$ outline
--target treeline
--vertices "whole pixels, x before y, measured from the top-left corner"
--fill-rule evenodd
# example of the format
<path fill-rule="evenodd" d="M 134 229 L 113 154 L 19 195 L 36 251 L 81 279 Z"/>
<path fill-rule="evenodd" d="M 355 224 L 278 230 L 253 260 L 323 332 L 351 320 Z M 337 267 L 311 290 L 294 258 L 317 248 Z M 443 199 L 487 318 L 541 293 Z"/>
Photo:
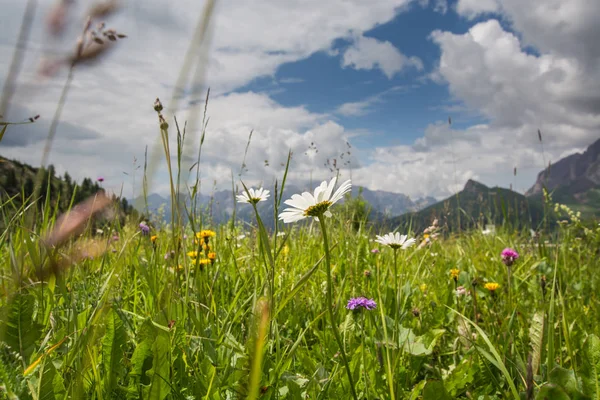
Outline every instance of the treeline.
<path fill-rule="evenodd" d="M 31 201 L 36 190 L 36 180 L 40 179 L 40 187 L 38 191 L 38 199 L 36 203 L 39 208 L 45 207 L 48 201 L 51 208 L 64 213 L 70 206 L 78 203 L 104 189 L 99 182 L 86 177 L 79 184 L 67 172 L 62 176 L 57 176 L 54 165 L 50 165 L 46 168 L 35 168 L 31 166 L 17 161 L 0 158 L 0 205 L 10 201 L 14 205 L 21 205 L 27 201 Z M 119 203 L 121 212 L 128 216 L 136 211 L 125 198 L 112 197 Z"/>

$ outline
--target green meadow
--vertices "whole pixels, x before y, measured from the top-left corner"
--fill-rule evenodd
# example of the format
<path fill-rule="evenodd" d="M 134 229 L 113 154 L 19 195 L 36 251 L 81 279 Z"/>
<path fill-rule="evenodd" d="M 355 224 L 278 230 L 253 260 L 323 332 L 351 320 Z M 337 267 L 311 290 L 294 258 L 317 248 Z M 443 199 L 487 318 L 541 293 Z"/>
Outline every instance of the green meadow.
<path fill-rule="evenodd" d="M 381 237 L 356 200 L 323 182 L 324 190 L 291 202 L 304 209 L 292 214 L 298 221 L 285 223 L 278 217 L 275 230 L 267 230 L 257 211 L 255 223 L 211 225 L 210 220 L 183 207 L 173 207 L 173 223 L 152 222 L 137 214 L 115 219 L 115 203 L 100 193 L 60 214 L 47 198 L 44 206 L 7 199 L 3 204 L 4 228 L 0 235 L 1 284 L 0 397 L 8 399 L 138 399 L 326 399 L 600 399 L 600 317 L 598 259 L 600 229 L 597 223 L 587 225 L 566 207 L 548 205 L 547 210 L 561 220 L 556 230 L 534 236 L 500 225 L 495 232 L 448 232 L 435 224 L 423 232 L 398 231 L 408 237 Z M 241 189 L 237 207 L 256 208 L 257 202 L 272 201 L 276 209 L 284 210 L 283 185 L 267 194 Z M 515 249 L 519 257 L 508 260 L 502 257 L 504 248 Z"/>

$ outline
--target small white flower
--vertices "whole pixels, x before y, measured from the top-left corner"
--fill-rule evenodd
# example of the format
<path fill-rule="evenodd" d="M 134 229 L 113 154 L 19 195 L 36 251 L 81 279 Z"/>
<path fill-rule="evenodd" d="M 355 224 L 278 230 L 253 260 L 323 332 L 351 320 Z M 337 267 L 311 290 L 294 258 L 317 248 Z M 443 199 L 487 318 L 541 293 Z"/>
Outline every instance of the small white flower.
<path fill-rule="evenodd" d="M 338 201 L 347 193 L 351 190 L 351 181 L 348 180 L 341 184 L 337 191 L 333 192 L 337 178 L 333 178 L 328 185 L 325 180 L 314 190 L 314 195 L 306 191 L 300 195 L 296 194 L 292 195 L 291 199 L 286 200 L 285 204 L 292 206 L 279 214 L 279 219 L 286 223 L 296 222 L 307 217 L 314 217 L 317 221 L 319 216 L 323 215 L 327 217 L 331 217 L 330 207 Z"/>
<path fill-rule="evenodd" d="M 261 201 L 266 201 L 270 195 L 270 191 L 266 190 L 262 188 L 255 190 L 249 187 L 248 192 L 243 192 L 236 196 L 238 202 L 243 203 L 255 204 Z"/>
<path fill-rule="evenodd" d="M 377 238 L 375 241 L 379 243 L 390 247 L 393 249 L 397 249 L 399 248 L 406 249 L 410 247 L 415 244 L 416 240 L 413 238 L 408 239 L 408 235 L 401 235 L 397 232 L 395 233 L 389 233 L 383 236 L 376 236 Z"/>

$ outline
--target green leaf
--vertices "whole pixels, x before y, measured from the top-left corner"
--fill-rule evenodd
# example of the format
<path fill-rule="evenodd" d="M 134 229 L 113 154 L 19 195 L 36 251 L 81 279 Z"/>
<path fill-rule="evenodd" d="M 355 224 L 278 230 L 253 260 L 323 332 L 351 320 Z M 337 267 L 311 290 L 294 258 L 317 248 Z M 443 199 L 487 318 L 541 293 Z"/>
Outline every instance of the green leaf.
<path fill-rule="evenodd" d="M 450 395 L 454 398 L 458 397 L 458 395 L 463 393 L 474 381 L 474 377 L 478 372 L 478 367 L 475 363 L 465 360 L 451 371 L 444 383 Z"/>
<path fill-rule="evenodd" d="M 110 395 L 117 384 L 117 380 L 122 370 L 122 358 L 123 353 L 122 348 L 126 342 L 126 333 L 121 319 L 117 313 L 111 309 L 106 317 L 106 329 L 102 344 L 102 363 L 104 370 L 104 379 L 105 393 Z"/>
<path fill-rule="evenodd" d="M 536 397 L 536 400 L 572 400 L 565 391 L 557 385 L 552 383 L 547 383 L 542 386 Z"/>
<path fill-rule="evenodd" d="M 153 400 L 163 400 L 171 391 L 169 374 L 170 368 L 169 352 L 170 348 L 169 336 L 164 332 L 156 330 L 157 334 L 152 344 L 152 369 L 147 372 L 151 379 L 150 384 L 144 399 Z"/>
<path fill-rule="evenodd" d="M 19 353 L 26 364 L 29 364 L 31 356 L 35 349 L 36 341 L 40 338 L 41 328 L 33 318 L 35 302 L 34 296 L 23 292 L 15 294 L 6 307 L 6 314 L 3 319 L 2 340 L 14 351 Z"/>
<path fill-rule="evenodd" d="M 459 312 L 449 307 L 451 311 L 452 311 L 460 316 L 475 328 L 488 347 L 494 358 L 496 362 L 496 366 L 498 367 L 504 376 L 509 386 L 515 400 L 520 400 L 519 392 L 517 390 L 515 385 L 498 352 L 491 342 L 489 338 L 485 332 L 479 326 Z"/>
<path fill-rule="evenodd" d="M 544 321 L 544 312 L 538 311 L 533 315 L 532 320 L 529 331 L 530 343 L 532 351 L 532 364 L 533 376 L 537 375 L 541 360 L 542 349 L 543 343 Z"/>
<path fill-rule="evenodd" d="M 557 366 L 550 372 L 548 381 L 562 387 L 565 391 L 565 392 L 571 396 L 578 392 L 578 388 L 576 379 L 573 371 Z"/>
<path fill-rule="evenodd" d="M 421 336 L 414 338 L 414 340 L 408 339 L 404 344 L 404 350 L 414 356 L 426 356 L 432 353 L 439 338 L 445 333 L 445 329 L 434 329 Z"/>
<path fill-rule="evenodd" d="M 592 334 L 587 337 L 587 343 L 584 347 L 584 361 L 582 366 L 581 375 L 584 393 L 595 400 L 600 400 L 600 340 L 597 335 Z"/>
<path fill-rule="evenodd" d="M 61 375 L 57 373 L 56 369 L 48 357 L 44 362 L 43 368 L 40 368 L 40 374 L 37 389 L 37 398 L 40 400 L 52 400 L 64 398 L 65 390 Z"/>
<path fill-rule="evenodd" d="M 423 400 L 452 400 L 452 397 L 448 393 L 445 388 L 442 381 L 437 380 L 428 380 L 423 390 Z"/>
<path fill-rule="evenodd" d="M 150 320 L 146 320 L 139 329 L 137 337 L 138 343 L 131 358 L 131 364 L 132 366 L 129 375 L 130 378 L 128 391 L 129 395 L 128 397 L 136 399 L 141 397 L 139 390 L 142 383 L 149 383 L 149 380 L 146 382 L 145 375 L 146 371 L 152 366 L 152 348 L 154 340 L 154 328 Z"/>

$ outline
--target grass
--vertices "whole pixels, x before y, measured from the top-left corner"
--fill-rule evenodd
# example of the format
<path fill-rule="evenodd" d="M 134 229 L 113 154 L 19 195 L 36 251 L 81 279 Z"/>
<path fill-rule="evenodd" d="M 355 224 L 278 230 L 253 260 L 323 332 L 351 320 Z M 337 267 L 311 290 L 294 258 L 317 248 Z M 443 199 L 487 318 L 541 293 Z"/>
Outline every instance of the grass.
<path fill-rule="evenodd" d="M 205 243 L 189 225 L 178 227 L 154 225 L 149 235 L 144 235 L 133 220 L 123 226 L 106 226 L 102 235 L 88 229 L 62 246 L 46 247 L 41 244 L 56 221 L 56 215 L 45 216 L 47 222 L 26 227 L 26 211 L 6 222 L 0 239 L 2 331 L 0 346 L 0 398 L 195 398 L 351 398 L 351 381 L 359 399 L 431 397 L 431 393 L 447 398 L 525 398 L 529 384 L 533 393 L 563 393 L 571 398 L 600 398 L 594 382 L 600 370 L 597 331 L 600 321 L 598 258 L 599 229 L 584 229 L 577 220 L 563 225 L 550 245 L 501 229 L 492 237 L 476 231 L 439 239 L 424 247 L 396 251 L 398 276 L 394 276 L 394 250 L 374 244 L 375 233 L 354 222 L 352 202 L 333 207 L 333 217 L 326 220 L 330 243 L 332 314 L 328 314 L 328 287 L 322 231 L 317 222 L 284 226 L 285 241 L 257 225 L 201 226 L 217 233 Z M 508 295 L 507 269 L 499 255 L 504 247 L 515 247 L 521 255 L 512 269 L 512 297 Z M 377 300 L 377 310 L 349 311 L 344 307 L 350 298 L 360 296 Z M 332 319 L 339 330 L 352 381 L 346 373 L 339 346 L 332 331 Z M 200 264 L 208 251 L 218 254 L 214 263 Z M 483 287 L 485 282 L 499 282 L 500 288 L 493 293 Z M 528 374 L 530 353 L 539 365 Z M 91 243 L 104 244 L 103 250 L 93 254 Z M 456 282 L 451 278 L 450 269 L 460 269 Z M 456 296 L 458 286 L 464 287 L 468 295 Z M 186 253 L 199 250 L 200 256 L 190 258 Z"/>

